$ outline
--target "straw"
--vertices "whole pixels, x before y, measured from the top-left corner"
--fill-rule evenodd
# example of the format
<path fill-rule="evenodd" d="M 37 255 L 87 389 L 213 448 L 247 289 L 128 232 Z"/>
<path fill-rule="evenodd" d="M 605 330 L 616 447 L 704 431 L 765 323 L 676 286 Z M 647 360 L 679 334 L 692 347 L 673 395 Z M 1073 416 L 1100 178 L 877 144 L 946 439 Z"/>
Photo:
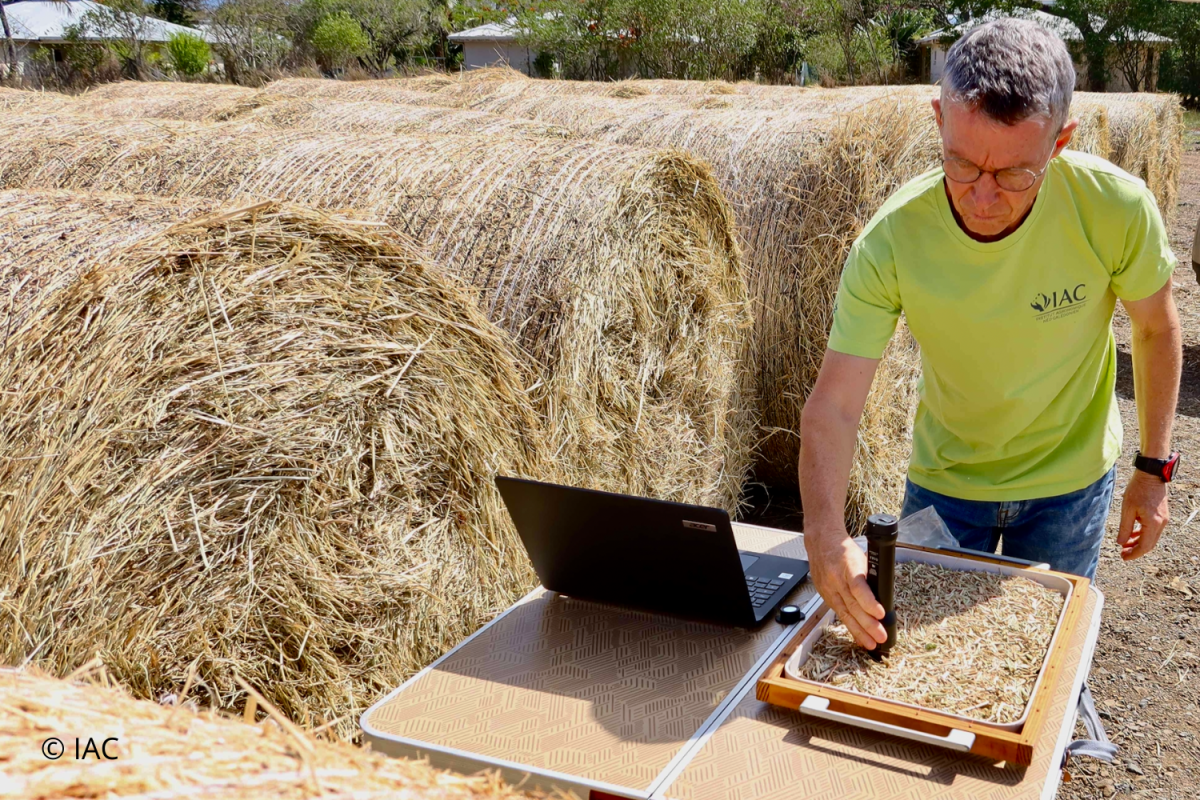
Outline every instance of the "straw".
<path fill-rule="evenodd" d="M 491 773 L 468 777 L 430 768 L 426 763 L 385 757 L 344 743 L 325 742 L 293 729 L 283 730 L 274 717 L 255 725 L 188 707 L 180 697 L 174 707 L 133 699 L 118 689 L 53 679 L 32 671 L 0 670 L 0 794 L 0 798 L 38 798 L 42 800 L 73 800 L 77 798 L 130 798 L 162 800 L 202 797 L 217 800 L 256 800 L 260 798 L 355 798 L 359 800 L 390 800 L 394 798 L 421 798 L 425 800 L 516 800 L 541 794 L 517 792 Z M 97 754 L 75 759 L 76 739 L 82 752 L 93 740 Z M 43 745 L 63 755 L 54 760 L 43 755 Z M 103 751 L 116 760 L 101 758 Z"/>

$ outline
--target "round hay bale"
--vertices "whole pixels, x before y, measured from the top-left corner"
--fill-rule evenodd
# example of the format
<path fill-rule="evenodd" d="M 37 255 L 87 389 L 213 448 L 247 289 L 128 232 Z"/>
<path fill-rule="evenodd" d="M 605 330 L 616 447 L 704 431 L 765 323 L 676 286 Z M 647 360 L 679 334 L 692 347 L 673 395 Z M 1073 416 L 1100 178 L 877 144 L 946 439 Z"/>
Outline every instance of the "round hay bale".
<path fill-rule="evenodd" d="M 325 741 L 296 730 L 286 719 L 253 724 L 185 706 L 171 707 L 132 698 L 121 690 L 103 685 L 105 674 L 97 670 L 88 683 L 57 680 L 29 670 L 0 670 L 0 704 L 7 712 L 0 716 L 0 761 L 6 766 L 0 784 L 0 797 L 69 800 L 80 798 L 164 798 L 200 796 L 217 800 L 255 800 L 265 797 L 299 799 L 330 797 L 382 800 L 417 798 L 424 800 L 516 800 L 527 797 L 488 774 L 467 777 L 436 770 L 422 762 L 388 758 L 348 744 Z M 73 759 L 76 735 L 84 748 L 90 735 L 99 747 L 105 738 L 114 737 L 104 748 L 118 760 Z M 73 755 L 53 761 L 42 755 L 42 745 L 51 735 L 59 738 Z"/>
<path fill-rule="evenodd" d="M 742 359 L 746 394 L 757 393 L 761 426 L 755 478 L 775 486 L 796 488 L 800 414 L 823 359 L 838 281 L 850 243 L 892 190 L 938 162 L 940 149 L 927 98 L 907 91 L 880 98 L 873 88 L 861 97 L 850 91 L 795 109 L 697 111 L 672 98 L 648 97 L 636 100 L 505 93 L 476 103 L 478 108 L 546 123 L 569 125 L 580 135 L 628 146 L 662 143 L 684 148 L 709 162 L 735 210 L 753 304 L 754 328 Z M 919 361 L 910 339 L 901 335 L 889 355 L 863 418 L 846 513 L 855 528 L 874 510 L 897 509 L 902 497 Z M 858 108 L 855 112 L 822 113 L 809 108 Z"/>
<path fill-rule="evenodd" d="M 564 138 L 573 135 L 566 128 L 526 120 L 514 119 L 486 112 L 437 106 L 418 106 L 376 102 L 344 102 L 330 99 L 282 98 L 241 116 L 238 120 L 261 125 L 266 128 L 293 128 L 316 132 L 357 133 L 377 134 L 401 133 L 468 134 L 479 136 L 501 134 Z"/>
<path fill-rule="evenodd" d="M 1153 107 L 1144 103 L 1122 99 L 1110 99 L 1106 97 L 1102 101 L 1107 108 L 1110 128 L 1111 156 L 1109 160 L 1131 174 L 1144 180 L 1153 193 L 1158 191 L 1160 181 L 1158 149 L 1160 143 L 1157 116 Z"/>
<path fill-rule="evenodd" d="M 1150 110 L 1154 113 L 1157 142 L 1153 152 L 1147 156 L 1154 159 L 1154 166 L 1150 173 L 1155 178 L 1155 184 L 1150 187 L 1157 199 L 1161 213 L 1168 220 L 1172 219 L 1177 209 L 1182 162 L 1183 142 L 1185 128 L 1181 101 L 1178 95 L 1166 93 L 1108 93 L 1096 95 L 1099 102 L 1131 103 Z"/>
<path fill-rule="evenodd" d="M 707 166 L 688 154 L 569 139 L 535 140 L 526 137 L 315 134 L 238 125 L 215 126 L 193 133 L 135 131 L 119 122 L 73 122 L 60 117 L 54 130 L 36 120 L 0 120 L 0 132 L 13 146 L 0 154 L 0 182 L 42 188 L 99 188 L 173 196 L 274 197 L 360 211 L 392 225 L 426 244 L 436 261 L 481 290 L 479 301 L 490 319 L 513 335 L 543 377 L 536 394 L 567 480 L 578 485 L 735 509 L 750 459 L 753 405 L 741 392 L 737 365 L 750 324 L 749 301 L 730 209 Z"/>
<path fill-rule="evenodd" d="M 127 81 L 105 85 L 91 89 L 76 98 L 76 108 L 72 113 L 114 118 L 157 118 L 201 122 L 228 119 L 255 107 L 266 100 L 258 90 L 229 84 L 203 83 Z"/>
<path fill-rule="evenodd" d="M 183 685 L 194 663 L 209 703 L 230 708 L 242 694 L 234 678 L 245 677 L 295 720 L 332 721 L 349 737 L 366 705 L 469 634 L 536 582 L 493 482 L 496 474 L 544 476 L 547 447 L 510 339 L 485 320 L 469 293 L 426 261 L 413 243 L 374 224 L 334 219 L 310 210 L 267 203 L 241 210 L 120 196 L 9 191 L 0 194 L 0 266 L 9 313 L 0 347 L 0 424 L 1 550 L 11 555 L 0 568 L 8 612 L 0 617 L 0 663 L 34 663 L 62 675 L 99 654 L 114 676 L 143 698 Z"/>

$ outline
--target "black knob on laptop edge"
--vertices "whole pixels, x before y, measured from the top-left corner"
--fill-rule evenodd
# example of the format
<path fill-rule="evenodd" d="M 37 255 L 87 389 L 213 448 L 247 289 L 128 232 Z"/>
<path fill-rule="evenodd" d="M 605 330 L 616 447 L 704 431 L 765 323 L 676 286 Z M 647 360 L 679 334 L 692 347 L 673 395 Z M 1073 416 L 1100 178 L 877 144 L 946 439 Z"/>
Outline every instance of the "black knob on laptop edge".
<path fill-rule="evenodd" d="M 787 625 L 794 624 L 803 620 L 805 616 L 803 612 L 798 606 L 789 604 L 781 607 L 776 617 L 776 621 L 782 624 Z"/>

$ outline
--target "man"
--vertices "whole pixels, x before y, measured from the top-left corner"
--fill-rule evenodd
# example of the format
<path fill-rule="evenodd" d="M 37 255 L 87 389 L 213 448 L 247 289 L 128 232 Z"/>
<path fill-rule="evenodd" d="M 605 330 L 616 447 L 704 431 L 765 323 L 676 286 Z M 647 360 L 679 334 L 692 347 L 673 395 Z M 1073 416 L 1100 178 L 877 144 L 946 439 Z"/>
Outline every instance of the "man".
<path fill-rule="evenodd" d="M 1031 22 L 1007 19 L 976 27 L 948 53 L 941 98 L 932 103 L 943 144 L 944 165 L 909 182 L 887 201 L 855 242 L 845 264 L 824 364 L 803 413 L 800 482 L 806 517 L 806 543 L 816 587 L 864 648 L 886 640 L 882 610 L 865 583 L 866 558 L 847 535 L 842 516 L 857 427 L 878 362 L 902 312 L 922 349 L 923 374 L 903 516 L 932 504 L 964 547 L 993 552 L 1002 538 L 1004 553 L 1091 577 L 1096 569 L 1121 448 L 1121 425 L 1114 394 L 1117 355 L 1110 322 L 1118 298 L 1132 320 L 1134 379 L 1142 456 L 1125 493 L 1118 539 L 1123 559 L 1138 558 L 1153 549 L 1168 519 L 1167 485 L 1174 467 L 1170 438 L 1181 367 L 1181 337 L 1169 280 L 1175 263 L 1155 200 L 1142 182 L 1099 158 L 1065 151 L 1078 122 L 1067 119 L 1076 75 L 1063 41 Z"/>

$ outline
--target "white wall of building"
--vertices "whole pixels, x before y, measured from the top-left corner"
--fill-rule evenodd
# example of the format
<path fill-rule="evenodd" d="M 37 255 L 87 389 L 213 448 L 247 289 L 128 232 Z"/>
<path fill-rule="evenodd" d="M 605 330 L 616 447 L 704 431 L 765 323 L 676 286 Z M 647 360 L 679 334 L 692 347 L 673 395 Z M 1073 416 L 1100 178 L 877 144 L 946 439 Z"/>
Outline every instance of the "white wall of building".
<path fill-rule="evenodd" d="M 505 42 L 490 40 L 463 42 L 463 69 L 468 70 L 505 65 L 526 74 L 532 74 L 532 58 L 529 49 L 514 42 Z"/>

